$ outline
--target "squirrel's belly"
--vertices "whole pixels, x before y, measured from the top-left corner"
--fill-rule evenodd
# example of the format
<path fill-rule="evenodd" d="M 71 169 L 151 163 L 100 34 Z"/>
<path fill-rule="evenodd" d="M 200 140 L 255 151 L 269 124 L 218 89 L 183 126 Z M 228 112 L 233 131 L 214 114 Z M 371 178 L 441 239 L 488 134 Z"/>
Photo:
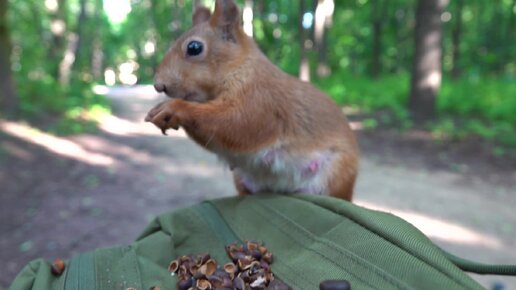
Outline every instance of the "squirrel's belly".
<path fill-rule="evenodd" d="M 232 156 L 235 158 L 225 158 L 232 168 L 237 179 L 252 193 L 263 192 L 286 193 L 299 193 L 322 194 L 327 193 L 328 181 L 331 172 L 332 162 L 336 153 L 331 150 L 324 150 L 311 152 L 303 154 L 293 154 L 279 148 L 269 148 L 256 153 L 237 156 Z"/>

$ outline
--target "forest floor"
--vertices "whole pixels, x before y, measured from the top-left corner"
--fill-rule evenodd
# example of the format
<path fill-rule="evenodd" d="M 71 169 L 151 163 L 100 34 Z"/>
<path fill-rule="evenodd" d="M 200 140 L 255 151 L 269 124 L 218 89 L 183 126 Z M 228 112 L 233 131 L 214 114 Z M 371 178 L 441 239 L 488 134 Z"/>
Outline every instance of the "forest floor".
<path fill-rule="evenodd" d="M 162 136 L 158 129 L 143 121 L 144 114 L 160 99 L 150 87 L 112 89 L 109 93 L 114 108 L 113 115 L 102 122 L 98 133 L 59 137 L 35 130 L 25 124 L 0 120 L 0 258 L 3 262 L 0 289 L 5 289 L 25 264 L 35 258 L 53 259 L 57 257 L 69 258 L 75 254 L 101 247 L 131 243 L 155 215 L 210 198 L 234 195 L 230 171 L 217 161 L 213 155 L 204 151 L 188 139 L 182 131 L 170 131 L 168 136 Z M 424 131 L 411 131 L 402 134 L 388 130 L 378 129 L 373 131 L 357 131 L 362 153 L 361 167 L 355 195 L 355 202 L 363 206 L 390 212 L 407 220 L 419 228 L 438 245 L 457 255 L 488 263 L 516 263 L 516 160 L 512 158 L 493 158 L 479 141 L 435 143 Z M 494 283 L 503 283 L 507 289 L 516 289 L 516 278 L 474 275 L 483 286 L 491 288 Z"/>

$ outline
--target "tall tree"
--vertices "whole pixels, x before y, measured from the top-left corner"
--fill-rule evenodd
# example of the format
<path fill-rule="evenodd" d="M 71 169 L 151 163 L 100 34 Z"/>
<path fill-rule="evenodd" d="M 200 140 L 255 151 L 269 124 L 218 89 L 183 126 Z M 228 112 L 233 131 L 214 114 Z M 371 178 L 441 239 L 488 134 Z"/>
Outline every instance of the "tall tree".
<path fill-rule="evenodd" d="M 452 77 L 456 79 L 460 77 L 461 73 L 460 62 L 461 53 L 460 46 L 462 34 L 462 12 L 464 4 L 464 0 L 456 0 L 456 8 L 454 17 L 454 25 L 452 31 L 452 60 L 453 58 L 452 65 L 453 63 L 452 72 Z"/>
<path fill-rule="evenodd" d="M 254 18 L 253 11 L 254 1 L 252 0 L 245 0 L 245 4 L 243 10 L 242 17 L 243 15 L 243 27 L 245 32 L 248 36 L 253 37 L 253 29 L 254 31 L 253 24 L 253 16 Z"/>
<path fill-rule="evenodd" d="M 372 50 L 371 73 L 371 78 L 378 78 L 382 70 L 381 58 L 382 48 L 382 35 L 384 23 L 387 17 L 388 0 L 379 0 L 370 2 L 372 6 L 372 42 Z"/>
<path fill-rule="evenodd" d="M 182 15 L 180 5 L 181 4 L 184 6 L 184 3 L 179 3 L 181 1 L 177 0 L 173 0 L 172 3 L 171 15 L 172 17 L 171 21 L 172 35 L 172 39 L 176 39 L 181 35 L 182 31 Z M 196 7 L 201 3 L 194 3 L 193 8 L 195 12 Z"/>
<path fill-rule="evenodd" d="M 76 62 L 76 58 L 84 40 L 85 29 L 85 25 L 87 14 L 86 8 L 87 0 L 80 0 L 80 10 L 75 31 L 76 32 L 71 32 L 68 36 L 68 43 L 62 60 L 60 64 L 60 73 L 59 80 L 62 85 L 69 85 L 72 71 Z"/>
<path fill-rule="evenodd" d="M 59 62 L 63 56 L 66 46 L 67 25 L 66 20 L 67 8 L 66 10 L 67 0 L 52 0 L 50 1 L 45 1 L 45 6 L 50 17 L 50 30 L 52 37 L 48 51 L 48 55 L 51 60 L 49 63 L 51 67 L 50 71 L 53 77 L 56 79 L 60 78 Z M 35 11 L 35 15 L 39 14 L 39 12 Z M 36 9 L 36 5 L 31 5 Z"/>
<path fill-rule="evenodd" d="M 8 0 L 0 0 L 0 108 L 4 111 L 11 113 L 17 108 L 18 100 L 11 71 L 10 57 L 11 53 L 11 46 L 6 16 L 8 7 Z"/>
<path fill-rule="evenodd" d="M 299 5 L 298 18 L 299 41 L 300 51 L 300 57 L 299 78 L 303 81 L 310 81 L 310 65 L 309 60 L 307 55 L 306 42 L 307 37 L 306 32 L 303 25 L 303 20 L 305 12 L 305 1 L 301 0 Z"/>
<path fill-rule="evenodd" d="M 103 66 L 103 60 L 104 56 L 102 50 L 102 44 L 103 46 L 102 37 L 102 25 L 105 23 L 102 21 L 103 1 L 101 0 L 95 0 L 95 10 L 94 15 L 95 25 L 95 29 L 93 37 L 91 56 L 91 60 L 90 69 L 94 80 L 100 80 L 102 76 Z"/>
<path fill-rule="evenodd" d="M 315 47 L 317 51 L 318 59 L 316 72 L 318 77 L 327 77 L 330 73 L 330 69 L 327 63 L 327 29 L 332 25 L 332 21 L 335 5 L 333 0 L 317 0 L 317 3 L 315 7 L 315 16 L 314 35 Z"/>
<path fill-rule="evenodd" d="M 441 15 L 449 0 L 418 0 L 416 11 L 415 42 L 415 50 L 413 62 L 411 81 L 411 88 L 409 101 L 409 105 L 413 118 L 416 123 L 421 123 L 429 120 L 435 116 L 435 111 L 436 97 L 441 85 L 442 67 L 442 34 Z"/>

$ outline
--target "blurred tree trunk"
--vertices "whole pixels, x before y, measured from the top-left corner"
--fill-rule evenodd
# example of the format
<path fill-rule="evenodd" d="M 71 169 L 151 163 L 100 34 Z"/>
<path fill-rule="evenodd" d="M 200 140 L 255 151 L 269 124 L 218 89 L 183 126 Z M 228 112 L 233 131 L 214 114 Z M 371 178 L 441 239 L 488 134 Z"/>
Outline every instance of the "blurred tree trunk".
<path fill-rule="evenodd" d="M 310 82 L 310 65 L 309 60 L 307 54 L 306 43 L 305 45 L 306 39 L 306 32 L 303 26 L 303 19 L 305 11 L 305 0 L 300 0 L 298 15 L 298 27 L 300 38 L 299 36 L 300 56 L 299 78 L 303 81 Z"/>
<path fill-rule="evenodd" d="M 372 36 L 373 40 L 372 47 L 371 75 L 371 77 L 375 79 L 378 78 L 382 71 L 381 57 L 382 51 L 382 35 L 384 23 L 387 17 L 386 13 L 388 5 L 388 0 L 380 0 L 378 1 L 369 2 L 373 5 L 372 10 Z"/>
<path fill-rule="evenodd" d="M 395 10 L 395 15 L 393 28 L 395 32 L 395 48 L 396 46 L 395 63 L 392 72 L 398 73 L 403 70 L 403 65 L 402 60 L 405 53 L 402 47 L 403 38 L 402 33 L 402 28 L 405 22 L 406 16 L 405 9 L 400 7 Z"/>
<path fill-rule="evenodd" d="M 268 4 L 264 1 L 257 1 L 259 2 L 255 3 L 255 10 L 258 16 L 262 17 L 266 8 L 266 4 Z"/>
<path fill-rule="evenodd" d="M 195 11 L 196 7 L 200 6 L 202 5 L 201 0 L 193 0 L 192 9 L 193 7 L 193 12 Z"/>
<path fill-rule="evenodd" d="M 35 21 L 33 22 L 37 35 L 38 39 L 43 46 L 44 46 L 47 51 L 49 58 L 51 58 L 51 44 L 47 41 L 46 41 L 44 36 L 46 33 L 44 28 L 42 24 L 43 22 L 40 10 L 38 6 L 36 5 L 30 5 L 30 11 L 32 14 L 32 19 Z M 56 68 L 53 75 L 57 76 L 58 71 Z"/>
<path fill-rule="evenodd" d="M 513 0 L 510 6 L 509 13 L 509 17 L 507 22 L 506 33 L 506 43 L 510 46 L 514 45 L 516 41 L 516 36 L 514 32 L 514 27 L 516 27 L 515 21 L 516 7 L 516 0 Z M 509 58 L 514 57 L 514 49 L 507 49 L 507 54 Z"/>
<path fill-rule="evenodd" d="M 86 37 L 86 23 L 88 16 L 88 12 L 86 6 L 89 0 L 80 0 L 80 10 L 75 31 L 77 38 L 76 44 L 74 48 L 73 54 L 75 55 L 74 60 L 76 59 L 79 54 L 90 49 L 83 43 L 88 43 Z M 77 62 L 73 61 L 71 65 L 72 70 Z"/>
<path fill-rule="evenodd" d="M 332 24 L 334 9 L 334 0 L 317 0 L 317 4 L 315 7 L 315 14 L 314 37 L 315 47 L 317 51 L 318 58 L 317 59 L 317 66 L 316 73 L 318 77 L 326 77 L 331 73 L 330 68 L 327 62 L 327 30 Z"/>
<path fill-rule="evenodd" d="M 464 0 L 456 0 L 455 22 L 454 26 L 452 30 L 452 65 L 453 63 L 452 72 L 452 78 L 457 79 L 461 76 L 460 59 L 461 55 L 460 46 L 462 34 L 462 13 L 464 2 Z"/>
<path fill-rule="evenodd" d="M 8 0 L 0 0 L 0 108 L 4 111 L 10 113 L 14 112 L 17 109 L 18 99 L 16 92 L 11 70 L 10 58 L 11 52 L 11 46 L 8 26 L 7 23 L 7 18 Z"/>
<path fill-rule="evenodd" d="M 152 33 L 150 41 L 155 45 L 157 44 L 159 35 L 158 26 L 158 22 L 157 24 L 156 19 L 158 19 L 157 4 L 156 0 L 150 0 L 150 7 L 151 13 L 150 22 L 152 29 Z M 151 56 L 151 66 L 153 69 L 153 76 L 156 72 L 156 70 L 160 61 L 158 54 L 154 51 Z M 139 57 L 141 57 L 141 50 L 140 45 L 137 45 Z"/>
<path fill-rule="evenodd" d="M 254 1 L 252 0 L 245 0 L 245 3 L 242 16 L 243 16 L 243 27 L 245 32 L 248 36 L 253 37 L 253 9 Z"/>
<path fill-rule="evenodd" d="M 76 31 L 72 32 L 68 35 L 68 41 L 64 56 L 60 64 L 59 69 L 60 73 L 59 76 L 59 82 L 63 85 L 69 85 L 71 77 L 71 72 L 75 64 L 78 53 L 81 48 L 82 43 L 82 39 L 84 35 L 84 29 L 86 18 L 86 4 L 87 0 L 80 0 L 80 10 L 77 22 Z"/>
<path fill-rule="evenodd" d="M 57 0 L 53 2 L 49 0 L 50 5 L 45 4 L 47 9 L 51 16 L 50 30 L 52 35 L 52 39 L 50 44 L 50 48 L 48 51 L 49 58 L 51 59 L 50 63 L 51 67 L 51 73 L 56 80 L 61 78 L 60 73 L 59 62 L 62 57 L 65 50 L 66 44 L 67 27 L 66 18 L 67 11 L 66 7 L 67 3 L 66 0 Z"/>
<path fill-rule="evenodd" d="M 172 7 L 171 12 L 172 20 L 171 24 L 172 28 L 172 39 L 174 40 L 178 38 L 182 33 L 182 16 L 181 9 L 179 6 L 179 0 L 173 0 L 172 3 Z M 194 4 L 194 10 L 196 6 Z"/>
<path fill-rule="evenodd" d="M 101 17 L 103 9 L 103 0 L 95 0 L 95 10 L 94 15 L 96 27 L 94 34 L 93 40 L 93 44 L 91 58 L 92 58 L 91 65 L 91 71 L 92 75 L 95 80 L 101 80 L 102 76 L 103 68 L 103 57 L 102 44 L 103 46 L 102 40 L 102 36 L 101 31 L 103 23 Z"/>
<path fill-rule="evenodd" d="M 411 89 L 409 101 L 409 105 L 414 121 L 420 124 L 434 117 L 435 113 L 436 97 L 441 85 L 442 67 L 442 36 L 441 15 L 449 0 L 419 0 L 416 9 L 415 44 L 411 82 Z"/>

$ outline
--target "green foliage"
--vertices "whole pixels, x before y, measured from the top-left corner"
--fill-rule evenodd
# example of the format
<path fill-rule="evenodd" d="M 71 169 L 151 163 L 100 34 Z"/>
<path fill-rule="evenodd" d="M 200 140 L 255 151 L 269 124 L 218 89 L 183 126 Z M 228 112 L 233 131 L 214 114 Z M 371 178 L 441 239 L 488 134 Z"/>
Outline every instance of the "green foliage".
<path fill-rule="evenodd" d="M 367 77 L 353 75 L 346 73 L 334 73 L 328 78 L 316 81 L 316 84 L 330 95 L 338 104 L 355 106 L 365 113 L 370 113 L 381 110 L 386 109 L 393 113 L 394 117 L 399 120 L 404 120 L 408 118 L 408 114 L 406 108 L 409 86 L 409 77 L 405 74 L 386 76 L 377 80 L 373 80 Z"/>
<path fill-rule="evenodd" d="M 463 139 L 473 135 L 505 145 L 512 146 L 516 145 L 516 90 L 516 86 L 514 82 L 489 78 L 485 78 L 481 80 L 463 79 L 455 81 L 445 81 L 438 99 L 439 117 L 430 127 L 436 138 L 444 138 Z M 365 77 L 357 76 L 346 73 L 335 73 L 328 78 L 316 81 L 317 85 L 326 92 L 339 104 L 353 107 L 356 111 L 374 116 L 363 119 L 364 128 L 375 128 L 380 124 L 401 126 L 400 129 L 405 129 L 410 126 L 409 116 L 406 103 L 409 92 L 409 78 L 408 74 L 388 75 L 375 80 Z M 377 114 L 386 110 L 389 114 Z"/>
<path fill-rule="evenodd" d="M 110 109 L 108 101 L 106 100 L 104 96 L 93 94 L 91 86 L 83 83 L 81 84 L 77 84 L 65 93 L 67 101 L 60 112 L 61 118 L 49 129 L 54 133 L 60 135 L 65 135 L 89 132 L 95 132 L 97 124 L 103 117 L 110 114 Z"/>
<path fill-rule="evenodd" d="M 165 54 L 170 44 L 191 25 L 192 1 L 172 0 L 130 0 L 131 11 L 126 20 L 120 23 L 112 23 L 103 10 L 103 0 L 56 0 L 62 7 L 57 13 L 47 6 L 55 1 L 9 1 L 8 13 L 9 27 L 13 45 L 12 66 L 20 97 L 20 107 L 24 116 L 52 115 L 62 119 L 54 125 L 54 131 L 74 133 L 92 129 L 98 112 L 109 112 L 107 101 L 91 92 L 91 85 L 103 82 L 104 70 L 112 70 L 120 77 L 120 65 L 127 63 L 135 64 L 135 73 L 140 83 L 152 83 L 155 68 Z M 471 134 L 513 145 L 516 120 L 516 70 L 514 22 L 514 0 L 475 1 L 452 1 L 443 17 L 444 39 L 443 69 L 445 77 L 437 102 L 440 118 L 431 127 L 437 136 L 451 136 L 459 139 Z M 411 125 L 407 107 L 414 42 L 413 38 L 416 0 L 360 0 L 336 1 L 331 25 L 326 30 L 326 44 L 327 64 L 333 73 L 327 78 L 317 78 L 312 73 L 312 80 L 339 103 L 373 116 L 364 120 L 364 126 L 371 128 L 387 124 L 405 129 Z M 292 75 L 297 75 L 301 50 L 299 42 L 299 17 L 305 12 L 314 13 L 315 1 L 306 1 L 306 11 L 299 11 L 299 1 L 285 0 L 263 1 L 254 0 L 254 36 L 259 46 L 273 62 Z M 72 35 L 80 36 L 80 42 L 70 74 L 70 84 L 63 85 L 59 80 L 59 70 Z M 372 79 L 374 22 L 379 22 L 381 27 L 380 78 Z M 313 28 L 306 31 L 312 70 L 316 67 L 318 47 L 314 47 Z M 452 35 L 458 24 L 462 24 L 459 49 L 461 57 L 454 60 Z M 51 29 L 57 20 L 62 21 L 65 29 L 61 37 Z M 452 82 L 447 76 L 456 68 L 463 75 Z M 101 58 L 99 72 L 94 72 L 93 65 L 100 52 Z M 81 1 L 85 1 L 84 17 L 81 18 Z M 203 4 L 213 7 L 213 0 L 202 0 Z M 245 1 L 237 0 L 241 7 Z"/>
<path fill-rule="evenodd" d="M 437 102 L 438 110 L 444 113 L 451 113 L 463 117 L 474 117 L 494 121 L 516 124 L 516 83 L 512 80 L 495 79 L 487 77 L 481 78 L 466 78 L 455 81 L 450 81 L 445 79 Z"/>
<path fill-rule="evenodd" d="M 93 130 L 96 124 L 93 112 L 101 110 L 108 112 L 109 108 L 108 102 L 101 96 L 94 95 L 92 91 L 93 79 L 90 69 L 92 51 L 87 43 L 93 43 L 96 34 L 99 36 L 108 30 L 96 26 L 105 22 L 105 18 L 91 16 L 82 23 L 82 35 L 70 75 L 70 83 L 62 84 L 59 79 L 59 71 L 64 59 L 65 51 L 71 33 L 78 33 L 79 25 L 78 21 L 78 1 L 60 2 L 69 4 L 56 12 L 49 10 L 44 1 L 28 2 L 10 1 L 9 19 L 11 39 L 13 45 L 12 62 L 12 67 L 19 97 L 20 115 L 30 120 L 39 120 L 46 119 L 45 124 L 50 126 L 52 131 L 62 134 L 78 133 Z M 62 25 L 64 32 L 61 36 L 52 32 L 52 25 Z M 96 1 L 96 5 L 102 2 Z M 77 13 L 71 13 L 72 9 Z"/>

